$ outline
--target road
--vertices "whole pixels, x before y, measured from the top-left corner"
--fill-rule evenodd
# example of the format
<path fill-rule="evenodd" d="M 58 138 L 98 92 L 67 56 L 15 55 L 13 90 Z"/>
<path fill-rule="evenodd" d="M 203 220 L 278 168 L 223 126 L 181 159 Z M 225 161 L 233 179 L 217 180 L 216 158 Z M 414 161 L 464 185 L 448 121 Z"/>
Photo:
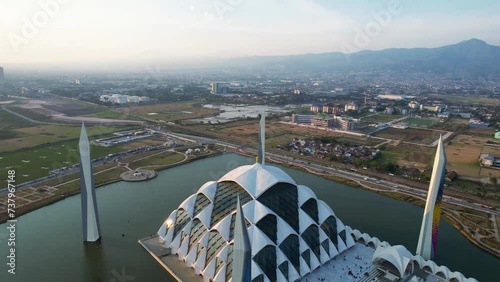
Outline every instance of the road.
<path fill-rule="evenodd" d="M 320 173 L 328 174 L 345 178 L 356 181 L 364 181 L 362 182 L 383 186 L 391 191 L 396 192 L 414 195 L 424 199 L 427 197 L 427 191 L 414 188 L 406 185 L 398 184 L 388 181 L 366 176 L 355 172 L 342 170 L 328 167 L 295 159 L 291 157 L 266 152 L 266 157 L 281 162 L 288 163 L 293 165 L 315 170 Z M 243 152 L 255 155 L 257 154 L 257 150 L 250 148 L 245 148 L 235 144 L 218 140 L 191 135 L 168 132 L 167 135 L 174 137 L 181 137 L 189 140 L 196 141 L 201 143 L 214 144 L 225 146 L 242 151 Z M 491 214 L 500 216 L 500 210 L 493 210 L 479 203 L 474 203 L 461 199 L 445 195 L 443 195 L 443 202 L 472 209 Z"/>
<path fill-rule="evenodd" d="M 298 160 L 291 157 L 266 152 L 266 156 L 271 159 L 305 168 L 309 170 L 314 170 L 320 173 L 341 177 L 360 182 L 361 181 L 385 187 L 390 191 L 414 195 L 424 199 L 427 197 L 427 191 L 422 190 L 407 186 L 408 185 L 397 184 L 389 181 L 366 176 L 352 171 L 347 171 Z M 215 144 L 239 150 L 245 153 L 253 155 L 257 155 L 257 150 L 251 148 L 247 148 L 231 143 L 209 138 L 177 133 L 157 131 L 171 137 L 177 138 L 183 141 L 210 144 Z M 445 195 L 443 195 L 443 202 L 473 209 L 495 215 L 500 216 L 500 210 L 493 210 L 479 203 L 474 203 L 461 199 Z M 50 179 L 77 172 L 80 168 L 77 166 L 60 172 L 56 177 L 46 177 L 27 183 L 23 183 L 17 186 L 16 189 L 28 187 L 37 183 L 41 183 Z M 137 153 L 134 149 L 117 155 L 116 157 L 122 158 L 132 154 Z M 105 160 L 102 158 L 97 160 L 93 160 L 93 165 L 98 165 L 103 163 L 112 161 L 112 159 Z M 7 188 L 0 190 L 0 196 L 7 193 Z"/>
<path fill-rule="evenodd" d="M 64 125 L 66 124 L 55 123 L 47 122 L 37 121 L 25 116 L 11 110 L 6 107 L 6 105 L 2 105 L 2 109 L 10 113 L 28 121 L 34 123 L 40 124 L 57 125 Z"/>

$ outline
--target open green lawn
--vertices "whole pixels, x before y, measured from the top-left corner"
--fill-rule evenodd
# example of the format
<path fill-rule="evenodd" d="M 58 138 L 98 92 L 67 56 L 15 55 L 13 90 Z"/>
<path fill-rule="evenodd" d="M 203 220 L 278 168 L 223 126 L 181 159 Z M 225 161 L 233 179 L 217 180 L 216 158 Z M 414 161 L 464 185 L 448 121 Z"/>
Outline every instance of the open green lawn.
<path fill-rule="evenodd" d="M 178 153 L 170 152 L 164 152 L 166 153 L 161 153 L 142 160 L 136 161 L 130 163 L 129 166 L 132 169 L 136 169 L 142 167 L 146 168 L 155 169 L 156 167 L 163 166 L 175 163 L 181 161 L 185 158 L 184 155 Z"/>
<path fill-rule="evenodd" d="M 55 145 L 48 145 L 29 150 L 10 153 L 0 154 L 0 171 L 6 173 L 7 170 L 16 170 L 16 182 L 23 182 L 49 175 L 49 171 L 57 168 L 66 167 L 79 163 L 78 145 L 78 141 L 70 141 Z M 123 151 L 122 147 L 104 147 L 91 145 L 91 155 L 93 159 L 101 157 L 111 153 Z"/>
<path fill-rule="evenodd" d="M 366 123 L 384 123 L 389 122 L 396 119 L 403 117 L 403 115 L 390 115 L 382 113 L 362 118 L 362 121 Z"/>
<path fill-rule="evenodd" d="M 499 106 L 500 105 L 500 101 L 498 99 L 490 98 L 483 96 L 463 96 L 455 95 L 435 94 L 430 94 L 429 97 L 431 97 L 445 100 L 446 101 L 452 103 L 466 105 L 478 105 L 495 106 L 495 105 Z"/>
<path fill-rule="evenodd" d="M 437 122 L 437 121 L 433 119 L 417 118 L 410 118 L 403 121 L 406 123 L 410 126 L 423 127 L 429 127 L 435 123 Z"/>
<path fill-rule="evenodd" d="M 400 144 L 397 146 L 387 146 L 387 148 L 381 152 L 381 162 L 392 162 L 397 163 L 402 166 L 413 167 L 418 167 L 423 168 L 428 165 L 431 165 L 432 163 L 435 152 L 435 148 L 422 147 L 417 145 L 407 144 Z"/>
<path fill-rule="evenodd" d="M 12 114 L 0 108 L 0 140 L 24 136 L 23 134 L 15 131 L 15 129 L 20 128 L 33 126 L 35 124 Z"/>
<path fill-rule="evenodd" d="M 115 119 L 134 120 L 142 120 L 142 118 L 124 113 L 106 109 L 102 111 L 95 113 L 85 115 L 85 116 L 90 117 L 102 118 Z"/>
<path fill-rule="evenodd" d="M 13 125 L 5 134 L 0 134 L 0 140 L 2 141 L 2 145 L 0 148 L 0 152 L 7 152 L 25 148 L 29 148 L 40 145 L 55 142 L 75 139 L 79 137 L 81 128 L 79 125 L 44 125 L 38 124 L 30 127 L 16 128 L 17 126 Z M 88 135 L 95 138 L 92 139 L 103 138 L 113 132 L 133 129 L 138 127 L 128 126 L 114 126 L 92 125 L 86 126 Z"/>
<path fill-rule="evenodd" d="M 51 118 L 50 116 L 37 112 L 33 110 L 19 107 L 10 106 L 8 109 L 26 117 L 36 121 L 43 122 L 54 122 Z"/>
<path fill-rule="evenodd" d="M 192 101 L 169 103 L 153 104 L 132 106 L 128 107 L 116 108 L 118 112 L 135 115 L 154 120 L 169 121 L 181 120 L 206 117 L 215 115 L 221 111 L 215 108 L 213 109 L 200 107 L 198 106 L 203 100 L 196 100 Z"/>
<path fill-rule="evenodd" d="M 439 138 L 439 134 L 443 132 L 438 131 L 421 129 L 411 128 L 402 129 L 396 128 L 387 128 L 372 134 L 375 136 L 394 140 L 398 140 L 420 144 L 430 144 Z"/>

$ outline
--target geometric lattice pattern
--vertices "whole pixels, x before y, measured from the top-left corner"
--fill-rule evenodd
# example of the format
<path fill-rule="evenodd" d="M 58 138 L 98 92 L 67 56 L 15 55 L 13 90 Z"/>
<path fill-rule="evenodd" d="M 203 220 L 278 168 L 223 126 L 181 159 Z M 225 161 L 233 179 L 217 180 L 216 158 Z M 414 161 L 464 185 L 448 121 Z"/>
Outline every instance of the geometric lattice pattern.
<path fill-rule="evenodd" d="M 298 185 L 284 172 L 280 168 L 258 164 L 241 166 L 228 173 L 219 180 L 206 183 L 197 192 L 186 199 L 177 209 L 173 211 L 158 231 L 161 242 L 182 260 L 192 267 L 196 273 L 214 281 L 230 281 L 232 273 L 233 251 L 236 202 L 239 197 L 247 225 L 247 231 L 251 246 L 251 281 L 296 281 L 355 244 L 351 235 L 347 235 L 344 224 L 334 215 L 333 211 L 306 186 Z"/>

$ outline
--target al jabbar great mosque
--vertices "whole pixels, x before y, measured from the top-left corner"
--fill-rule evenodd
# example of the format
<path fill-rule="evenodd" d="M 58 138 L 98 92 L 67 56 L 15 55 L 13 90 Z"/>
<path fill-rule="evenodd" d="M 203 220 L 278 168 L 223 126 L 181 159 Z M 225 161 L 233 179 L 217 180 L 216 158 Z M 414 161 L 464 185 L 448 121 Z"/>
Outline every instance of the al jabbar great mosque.
<path fill-rule="evenodd" d="M 442 140 L 439 142 L 417 250 L 416 256 L 401 245 L 392 246 L 388 243 L 344 225 L 327 204 L 318 198 L 310 188 L 296 183 L 292 178 L 279 168 L 264 163 L 264 118 L 261 117 L 257 163 L 239 167 L 229 172 L 217 181 L 207 182 L 195 193 L 182 202 L 168 217 L 161 226 L 156 235 L 139 241 L 153 257 L 179 281 L 384 281 L 478 281 L 450 270 L 445 266 L 439 266 L 430 259 L 435 251 L 438 217 L 443 185 L 443 172 L 446 162 Z"/>

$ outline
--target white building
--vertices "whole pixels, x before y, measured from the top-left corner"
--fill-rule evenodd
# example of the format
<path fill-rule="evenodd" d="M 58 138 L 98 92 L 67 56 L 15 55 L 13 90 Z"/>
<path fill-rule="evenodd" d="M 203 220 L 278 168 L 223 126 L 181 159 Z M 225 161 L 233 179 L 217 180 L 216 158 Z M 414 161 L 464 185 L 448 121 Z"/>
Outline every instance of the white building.
<path fill-rule="evenodd" d="M 126 96 L 127 98 L 127 102 L 130 103 L 139 103 L 140 97 L 138 96 Z"/>
<path fill-rule="evenodd" d="M 358 105 L 356 103 L 352 102 L 347 104 L 346 104 L 344 108 L 345 112 L 349 111 L 350 110 L 357 111 L 358 109 Z"/>
<path fill-rule="evenodd" d="M 205 183 L 197 192 L 185 200 L 177 209 L 173 211 L 158 231 L 161 243 L 193 268 L 196 273 L 214 281 L 226 281 L 232 270 L 234 236 L 233 231 L 236 215 L 238 194 L 241 203 L 252 248 L 251 271 L 251 279 L 261 279 L 261 281 L 296 281 L 356 244 L 352 236 L 346 232 L 344 225 L 327 204 L 317 198 L 310 188 L 296 184 L 294 180 L 278 167 L 257 164 L 242 166 L 231 171 L 218 180 Z"/>
<path fill-rule="evenodd" d="M 386 94 L 382 94 L 384 95 L 378 95 L 377 97 L 381 99 L 394 100 L 403 100 L 407 99 L 407 96 L 403 95 Z"/>

